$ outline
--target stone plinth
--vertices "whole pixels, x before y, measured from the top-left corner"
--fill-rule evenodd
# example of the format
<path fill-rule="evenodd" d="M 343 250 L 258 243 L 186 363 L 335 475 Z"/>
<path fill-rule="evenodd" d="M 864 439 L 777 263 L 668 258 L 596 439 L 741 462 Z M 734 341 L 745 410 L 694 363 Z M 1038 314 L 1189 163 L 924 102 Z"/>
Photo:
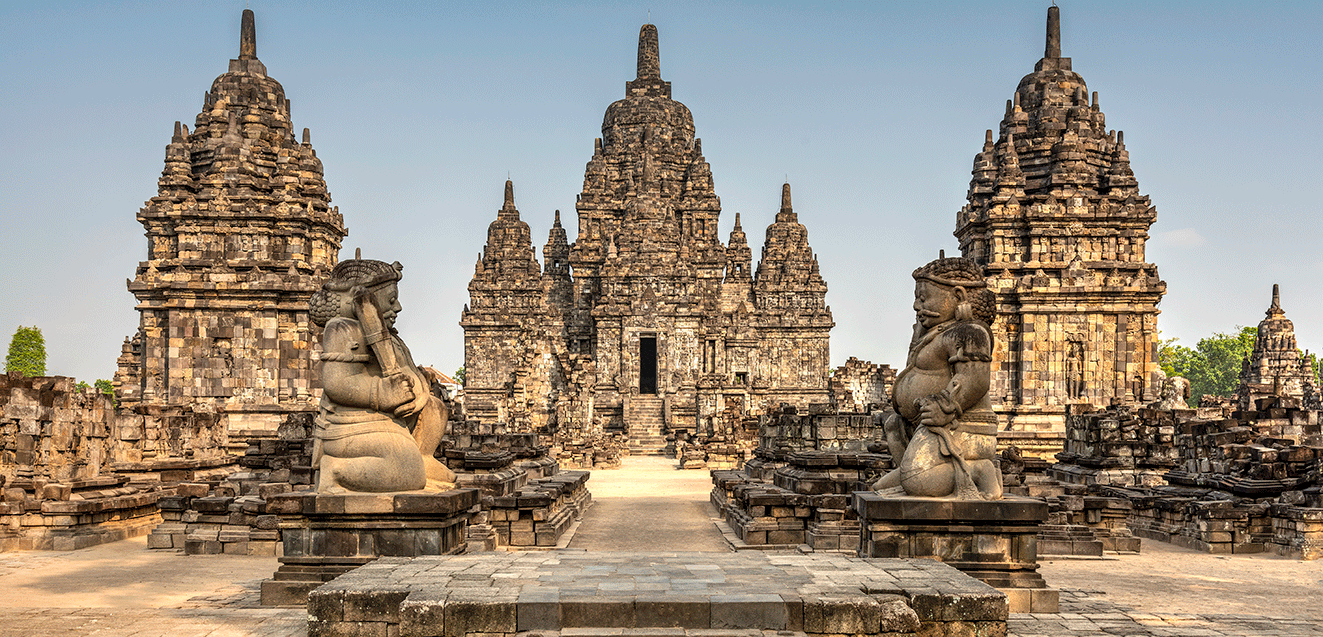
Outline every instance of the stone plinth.
<path fill-rule="evenodd" d="M 855 492 L 853 506 L 861 522 L 860 556 L 868 558 L 934 558 L 1007 593 L 1011 612 L 1058 612 L 1058 591 L 1049 588 L 1037 571 L 1037 532 L 1048 514 L 1048 505 L 1042 500 L 1018 497 L 1009 497 L 995 501 L 883 496 L 873 492 Z"/>
<path fill-rule="evenodd" d="M 313 592 L 308 599 L 308 635 L 399 635 L 403 637 L 462 637 L 469 635 L 557 634 L 657 635 L 757 635 L 759 630 L 805 635 L 1006 635 L 1007 597 L 987 585 L 933 560 L 868 560 L 838 555 L 771 554 L 762 552 L 706 553 L 521 552 L 472 554 L 450 557 L 384 558 L 338 578 Z"/>
<path fill-rule="evenodd" d="M 273 496 L 267 503 L 267 512 L 279 515 L 283 549 L 280 565 L 272 579 L 262 582 L 262 605 L 289 605 L 305 603 L 309 591 L 349 571 L 384 556 L 401 557 L 456 554 L 465 550 L 465 530 L 470 513 L 479 505 L 479 492 L 472 488 L 436 493 L 412 492 L 407 493 L 326 495 L 314 493 L 290 493 Z"/>

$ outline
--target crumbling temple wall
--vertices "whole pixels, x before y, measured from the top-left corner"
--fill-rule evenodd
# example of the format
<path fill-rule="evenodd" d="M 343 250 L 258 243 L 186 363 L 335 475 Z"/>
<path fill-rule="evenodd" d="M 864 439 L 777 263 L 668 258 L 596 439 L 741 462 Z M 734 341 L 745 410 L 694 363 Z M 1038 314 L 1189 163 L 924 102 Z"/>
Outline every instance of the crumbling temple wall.
<path fill-rule="evenodd" d="M 838 410 L 844 412 L 867 413 L 880 409 L 885 409 L 890 405 L 891 388 L 895 381 L 896 371 L 888 365 L 880 365 L 850 357 L 845 364 L 837 368 L 830 378 L 831 398 Z"/>
<path fill-rule="evenodd" d="M 276 429 L 286 413 L 315 410 L 319 391 L 313 355 L 317 338 L 308 317 L 307 301 L 335 264 L 346 230 L 338 210 L 331 206 L 320 162 L 304 129 L 301 143 L 295 136 L 289 99 L 256 56 L 255 20 L 251 11 L 244 11 L 239 57 L 214 81 L 191 131 L 176 121 L 157 192 L 136 217 L 147 232 L 147 256 L 127 286 L 137 299 L 141 325 L 136 335 L 126 339 L 114 382 L 118 399 L 125 409 L 196 406 L 219 413 L 232 430 Z"/>
<path fill-rule="evenodd" d="M 608 431 L 622 432 L 635 452 L 658 453 L 681 432 L 710 439 L 778 405 L 826 402 L 831 313 L 825 302 L 826 288 L 785 184 L 780 212 L 768 229 L 757 271 L 739 217 L 726 244 L 717 236 L 720 206 L 689 108 L 671 98 L 670 83 L 661 79 L 656 28 L 646 24 L 640 32 L 638 77 L 626 85 L 626 97 L 609 106 L 576 202 L 577 238 L 571 245 L 557 211 L 539 268 L 528 227 L 514 206 L 512 185 L 507 182 L 505 202 L 493 222 L 469 287 L 471 299 L 464 312 L 467 413 L 484 422 L 506 421 L 520 430 L 553 431 L 555 444 L 578 447 Z"/>
<path fill-rule="evenodd" d="M 996 410 L 1008 419 L 1009 430 L 998 433 L 1003 445 L 1014 444 L 1028 455 L 1047 457 L 1062 449 L 1067 405 L 1135 403 L 1151 401 L 1158 371 L 1158 305 L 1167 287 L 1145 255 L 1148 230 L 1157 215 L 1147 196 L 1139 193 L 1122 133 L 1108 129 L 1096 92 L 1090 94 L 1082 77 L 1071 69 L 1071 58 L 1062 57 L 1058 9 L 1050 8 L 1046 54 L 1020 82 L 995 134 L 989 129 L 982 149 L 975 157 L 967 204 L 957 213 L 956 234 L 963 254 L 986 267 L 987 281 L 997 300 L 992 394 Z"/>
<path fill-rule="evenodd" d="M 0 549 L 41 549 L 68 550 L 145 534 L 160 521 L 155 502 L 162 496 L 162 464 L 154 465 L 156 472 L 140 472 L 145 459 L 172 458 L 174 472 L 226 462 L 228 435 L 214 414 L 117 412 L 112 398 L 93 388 L 78 388 L 72 377 L 25 377 L 17 373 L 0 375 L 0 522 Z"/>

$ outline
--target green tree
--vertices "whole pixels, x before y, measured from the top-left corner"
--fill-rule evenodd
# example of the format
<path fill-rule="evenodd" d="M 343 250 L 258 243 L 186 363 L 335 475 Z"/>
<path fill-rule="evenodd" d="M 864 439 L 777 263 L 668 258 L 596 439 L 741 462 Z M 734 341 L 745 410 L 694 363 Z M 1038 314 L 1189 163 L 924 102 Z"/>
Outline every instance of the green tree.
<path fill-rule="evenodd" d="M 112 383 L 110 380 L 102 379 L 95 380 L 94 386 L 102 393 L 108 396 L 114 396 L 114 392 Z"/>
<path fill-rule="evenodd" d="M 1159 365 L 1168 376 L 1181 376 L 1190 381 L 1190 402 L 1196 404 L 1202 395 L 1230 396 L 1236 390 L 1243 360 L 1251 354 L 1257 334 L 1257 328 L 1238 326 L 1233 334 L 1216 333 L 1199 341 L 1194 349 L 1176 344 L 1176 339 L 1161 340 L 1159 351 Z"/>
<path fill-rule="evenodd" d="M 37 377 L 46 375 L 46 355 L 44 338 L 39 328 L 19 326 L 12 338 L 6 359 L 6 372 L 12 372 L 17 371 L 28 377 Z"/>
<path fill-rule="evenodd" d="M 466 384 L 466 369 L 464 366 L 460 366 L 453 375 L 452 378 L 458 383 L 462 386 Z"/>

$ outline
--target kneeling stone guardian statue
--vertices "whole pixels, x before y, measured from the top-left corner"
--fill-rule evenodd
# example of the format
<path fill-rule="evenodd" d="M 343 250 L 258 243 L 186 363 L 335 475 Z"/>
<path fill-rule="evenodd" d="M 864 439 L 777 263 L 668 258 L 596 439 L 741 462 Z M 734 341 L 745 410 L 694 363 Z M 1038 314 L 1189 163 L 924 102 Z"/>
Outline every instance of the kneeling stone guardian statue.
<path fill-rule="evenodd" d="M 1002 496 L 1002 476 L 995 462 L 997 419 L 988 396 L 993 340 L 989 326 L 995 315 L 995 303 L 977 263 L 965 258 L 947 258 L 943 256 L 914 271 L 916 323 L 905 366 L 893 384 L 892 411 L 883 415 L 883 427 L 896 468 L 878 479 L 872 487 L 884 495 L 997 500 Z"/>
<path fill-rule="evenodd" d="M 444 403 L 430 393 L 427 378 L 416 366 L 409 351 L 393 327 L 401 308 L 397 284 L 403 268 L 400 264 L 357 258 L 339 263 L 324 286 L 310 299 L 311 319 L 324 327 L 321 352 L 323 391 L 316 423 L 313 461 L 320 493 L 370 492 L 375 493 L 422 490 L 437 491 L 453 488 L 455 474 L 433 456 L 444 433 L 448 412 Z"/>

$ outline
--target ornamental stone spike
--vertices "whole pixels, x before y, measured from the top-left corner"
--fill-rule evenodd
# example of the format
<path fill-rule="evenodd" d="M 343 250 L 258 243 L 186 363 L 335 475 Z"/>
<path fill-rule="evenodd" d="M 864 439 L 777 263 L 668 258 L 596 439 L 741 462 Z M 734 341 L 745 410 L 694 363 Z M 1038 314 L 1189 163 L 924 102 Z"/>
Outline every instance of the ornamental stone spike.
<path fill-rule="evenodd" d="M 637 61 L 637 79 L 660 79 L 660 67 L 658 33 L 655 25 L 646 24 L 641 27 L 639 38 Z"/>
<path fill-rule="evenodd" d="M 1061 53 L 1060 14 L 1059 7 L 1054 5 L 1048 8 L 1045 58 L 1061 58 Z"/>
<path fill-rule="evenodd" d="M 242 14 L 241 31 L 241 36 L 239 60 L 257 60 L 256 49 L 255 13 L 250 9 L 245 9 Z"/>
<path fill-rule="evenodd" d="M 792 212 L 793 210 L 791 196 L 791 185 L 787 182 L 783 184 L 781 196 L 781 210 L 785 212 Z"/>

